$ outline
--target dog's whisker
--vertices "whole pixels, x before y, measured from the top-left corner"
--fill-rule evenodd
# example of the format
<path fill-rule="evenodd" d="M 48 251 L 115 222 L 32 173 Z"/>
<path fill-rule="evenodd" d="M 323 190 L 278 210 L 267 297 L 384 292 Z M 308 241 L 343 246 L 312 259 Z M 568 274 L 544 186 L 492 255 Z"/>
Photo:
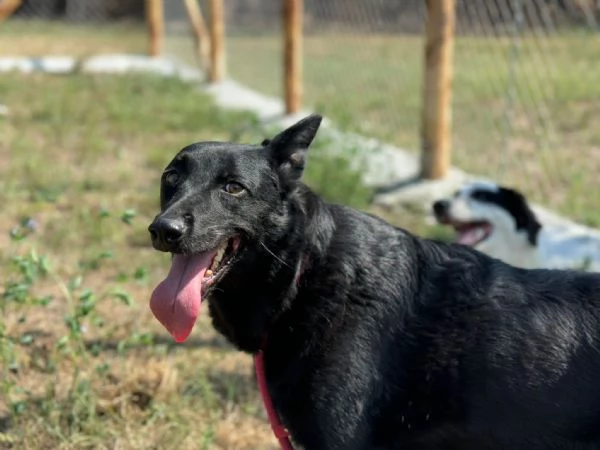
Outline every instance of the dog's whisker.
<path fill-rule="evenodd" d="M 268 248 L 263 242 L 259 240 L 260 245 L 269 253 L 276 259 L 288 268 L 293 269 L 288 263 L 279 257 Z"/>

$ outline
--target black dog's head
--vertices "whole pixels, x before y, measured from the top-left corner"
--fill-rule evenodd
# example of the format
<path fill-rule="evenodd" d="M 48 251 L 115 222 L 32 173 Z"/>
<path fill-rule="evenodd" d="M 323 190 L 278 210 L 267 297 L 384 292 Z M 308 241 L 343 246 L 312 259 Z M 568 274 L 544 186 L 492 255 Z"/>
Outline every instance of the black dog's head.
<path fill-rule="evenodd" d="M 151 301 L 151 310 L 177 341 L 184 341 L 191 331 L 199 311 L 202 298 L 223 285 L 237 266 L 246 266 L 254 256 L 251 248 L 264 242 L 276 242 L 285 229 L 289 214 L 289 198 L 298 188 L 306 159 L 307 149 L 315 136 L 321 121 L 321 116 L 311 115 L 261 145 L 246 145 L 218 142 L 206 142 L 193 144 L 180 151 L 164 171 L 161 182 L 161 211 L 149 227 L 153 245 L 158 250 L 173 253 L 173 260 L 169 275 L 154 291 Z"/>

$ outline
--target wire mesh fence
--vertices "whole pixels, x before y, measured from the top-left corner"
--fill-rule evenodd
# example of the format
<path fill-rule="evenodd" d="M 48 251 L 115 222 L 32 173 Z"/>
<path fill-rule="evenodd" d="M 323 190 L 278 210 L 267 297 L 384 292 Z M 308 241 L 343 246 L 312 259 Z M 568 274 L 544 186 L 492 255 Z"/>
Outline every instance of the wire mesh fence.
<path fill-rule="evenodd" d="M 144 19 L 144 0 L 0 0 L 0 13 L 3 7 L 17 7 L 7 20 L 2 21 L 3 15 L 0 15 L 0 56 L 36 56 L 63 55 L 80 57 L 108 53 L 146 53 L 148 45 Z"/>
<path fill-rule="evenodd" d="M 456 32 L 454 56 L 453 119 L 453 164 L 471 173 L 492 178 L 521 189 L 533 199 L 586 223 L 600 225 L 596 200 L 589 192 L 600 187 L 596 177 L 600 170 L 600 136 L 594 126 L 600 114 L 600 35 L 598 26 L 600 2 L 588 0 L 457 0 L 456 5 Z M 304 0 L 304 89 L 306 106 L 332 118 L 340 127 L 369 136 L 373 136 L 416 153 L 420 147 L 420 113 L 422 104 L 425 4 L 422 0 L 376 0 L 367 2 L 347 0 Z M 228 75 L 266 94 L 282 97 L 282 39 L 281 2 L 230 0 L 225 1 Z M 182 39 L 172 39 L 179 47 L 167 45 L 167 49 L 182 56 Z M 185 26 L 184 12 L 180 9 L 180 38 Z M 206 2 L 200 2 L 202 11 L 209 12 Z M 189 39 L 187 55 L 193 55 Z M 167 2 L 167 9 L 175 8 L 174 4 Z"/>
<path fill-rule="evenodd" d="M 600 112 L 600 90 L 597 81 L 599 76 L 600 36 L 598 30 L 599 4 L 585 1 L 506 0 L 485 3 L 484 7 L 478 8 L 466 2 L 459 3 L 455 59 L 454 122 L 454 146 L 453 159 L 456 165 L 472 172 L 491 176 L 501 182 L 519 187 L 537 200 L 582 221 L 598 225 L 597 200 L 588 193 L 599 188 L 597 173 L 600 168 L 600 139 L 592 124 Z"/>
<path fill-rule="evenodd" d="M 105 22 L 117 19 L 130 18 L 139 18 L 143 17 L 144 0 L 126 0 L 122 1 L 118 0 L 23 0 L 14 15 L 14 19 L 49 19 L 79 22 Z"/>
<path fill-rule="evenodd" d="M 600 135 L 595 126 L 600 116 L 600 2 L 593 0 L 456 0 L 456 31 L 453 72 L 453 164 L 471 173 L 487 176 L 525 191 L 531 198 L 584 222 L 600 225 L 596 196 L 588 194 L 598 188 L 597 174 L 600 170 Z M 422 0 L 304 0 L 304 100 L 306 107 L 331 117 L 339 127 L 390 142 L 415 153 L 419 151 L 423 84 L 425 4 Z M 3 36 L 11 35 L 2 52 L 19 54 L 19 43 L 28 38 L 28 49 L 36 48 L 38 53 L 86 54 L 115 52 L 146 53 L 148 45 L 144 21 L 144 0 L 24 0 L 14 15 L 0 30 Z M 266 94 L 283 98 L 282 25 L 282 1 L 226 0 L 225 4 L 226 58 L 228 76 Z M 184 1 L 164 0 L 165 36 L 164 55 L 197 65 L 198 56 Z M 69 49 L 53 42 L 52 33 L 58 30 L 80 37 Z M 197 2 L 206 21 L 210 15 L 209 0 Z M 32 39 L 40 40 L 38 47 L 30 45 Z"/>

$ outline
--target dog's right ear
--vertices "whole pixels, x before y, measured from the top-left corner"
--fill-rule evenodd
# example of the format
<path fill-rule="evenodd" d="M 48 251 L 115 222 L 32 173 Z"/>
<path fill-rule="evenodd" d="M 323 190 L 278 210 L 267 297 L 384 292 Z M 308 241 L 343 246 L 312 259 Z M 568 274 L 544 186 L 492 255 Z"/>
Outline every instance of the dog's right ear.
<path fill-rule="evenodd" d="M 538 221 L 536 216 L 532 209 L 529 207 L 525 198 L 521 193 L 513 189 L 501 187 L 500 192 L 502 196 L 505 200 L 504 205 L 510 214 L 514 217 L 517 230 L 523 230 L 527 233 L 528 240 L 532 246 L 537 245 L 537 240 L 539 232 L 542 226 Z"/>
<path fill-rule="evenodd" d="M 322 120 L 320 115 L 313 114 L 303 119 L 280 133 L 270 140 L 267 140 L 263 142 L 275 167 L 283 177 L 291 181 L 295 181 L 300 179 L 304 169 L 308 147 L 312 142 L 318 130 Z"/>

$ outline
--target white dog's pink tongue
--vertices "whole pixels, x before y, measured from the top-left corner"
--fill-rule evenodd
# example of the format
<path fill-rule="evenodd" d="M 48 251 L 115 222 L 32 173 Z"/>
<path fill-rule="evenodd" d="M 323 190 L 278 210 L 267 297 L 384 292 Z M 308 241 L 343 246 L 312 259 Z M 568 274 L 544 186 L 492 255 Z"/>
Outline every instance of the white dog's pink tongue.
<path fill-rule="evenodd" d="M 208 252 L 192 256 L 174 255 L 169 273 L 165 279 L 156 287 L 151 296 L 150 307 L 154 315 L 158 320 L 169 332 L 177 342 L 184 342 L 191 332 L 198 316 L 201 304 L 201 288 L 202 280 L 213 259 L 215 252 Z"/>
<path fill-rule="evenodd" d="M 475 245 L 483 236 L 485 232 L 482 228 L 473 226 L 475 227 L 470 227 L 462 229 L 459 232 L 456 241 L 457 243 L 469 246 Z"/>

